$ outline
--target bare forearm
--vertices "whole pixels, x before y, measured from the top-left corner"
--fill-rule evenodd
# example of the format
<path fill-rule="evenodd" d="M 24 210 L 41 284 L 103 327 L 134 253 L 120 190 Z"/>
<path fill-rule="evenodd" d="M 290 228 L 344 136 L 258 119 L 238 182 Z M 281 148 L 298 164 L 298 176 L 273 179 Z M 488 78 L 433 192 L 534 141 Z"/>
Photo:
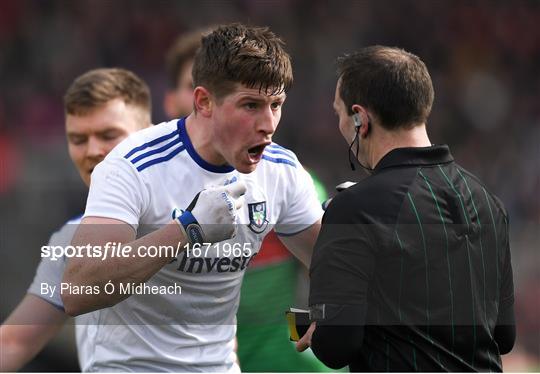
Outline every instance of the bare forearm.
<path fill-rule="evenodd" d="M 18 371 L 32 359 L 57 333 L 63 325 L 67 318 L 65 314 L 45 301 L 34 295 L 28 294 L 0 327 L 0 371 Z"/>
<path fill-rule="evenodd" d="M 35 330 L 35 326 L 17 325 L 4 325 L 0 327 L 0 371 L 5 372 L 12 372 L 20 370 L 25 365 L 42 349 L 46 342 L 42 339 L 34 340 L 32 342 L 24 341 L 23 335 L 28 335 L 27 331 Z M 60 328 L 53 327 L 55 332 Z"/>
<path fill-rule="evenodd" d="M 309 269 L 313 250 L 320 228 L 320 220 L 301 232 L 292 236 L 288 236 L 278 235 L 279 238 L 289 251 Z"/>
<path fill-rule="evenodd" d="M 32 346 L 26 346 L 13 339 L 8 339 L 6 335 L 13 335 L 8 331 L 14 327 L 12 326 L 2 326 L 0 329 L 0 371 L 5 372 L 14 372 L 20 370 L 36 354 L 40 347 Z M 26 326 L 20 326 L 24 328 Z"/>
<path fill-rule="evenodd" d="M 183 247 L 186 242 L 185 238 L 177 224 L 172 222 L 162 228 L 134 241 L 123 244 L 124 248 L 131 248 L 127 256 L 117 257 L 110 257 L 104 260 L 100 258 L 76 258 L 70 259 L 64 275 L 63 283 L 79 290 L 88 290 L 89 292 L 63 292 L 62 297 L 66 313 L 73 315 L 77 315 L 116 304 L 129 296 L 120 292 L 120 284 L 139 284 L 146 281 L 175 257 L 175 250 Z M 74 238 L 73 245 L 85 245 L 89 243 L 94 246 L 104 246 L 114 237 L 108 233 L 100 237 L 108 239 L 99 241 L 90 239 L 98 237 L 93 233 L 82 233 Z M 150 257 L 146 255 L 144 250 L 138 250 L 152 246 L 169 246 L 171 251 L 164 251 L 158 256 Z M 108 283 L 112 283 L 113 287 L 109 286 L 106 293 L 105 288 Z M 107 294 L 112 290 L 112 294 Z"/>

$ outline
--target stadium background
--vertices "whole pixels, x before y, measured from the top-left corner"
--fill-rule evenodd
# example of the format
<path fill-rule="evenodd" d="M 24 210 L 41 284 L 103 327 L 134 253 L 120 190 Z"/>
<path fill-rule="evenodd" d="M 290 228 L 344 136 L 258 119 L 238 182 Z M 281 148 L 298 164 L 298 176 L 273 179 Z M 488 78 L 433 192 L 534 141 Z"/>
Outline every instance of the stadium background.
<path fill-rule="evenodd" d="M 432 142 L 449 144 L 457 161 L 478 176 L 503 200 L 510 214 L 518 328 L 518 342 L 512 353 L 505 358 L 505 370 L 522 370 L 540 369 L 540 115 L 540 1 L 399 1 L 311 1 L 289 0 L 247 1 L 75 1 L 33 1 L 1 0 L 0 5 L 0 298 L 0 316 L 3 321 L 23 295 L 32 278 L 39 259 L 39 249 L 55 228 L 83 210 L 85 190 L 68 157 L 63 132 L 62 94 L 76 76 L 89 69 L 102 66 L 120 66 L 133 70 L 149 83 L 153 96 L 153 121 L 158 123 L 165 119 L 161 103 L 167 82 L 164 70 L 164 53 L 178 34 L 210 24 L 238 21 L 258 25 L 267 25 L 284 38 L 293 60 L 295 84 L 287 100 L 276 140 L 296 153 L 321 179 L 329 190 L 345 179 L 358 180 L 363 174 L 349 171 L 345 144 L 340 135 L 331 106 L 335 84 L 335 57 L 362 46 L 380 44 L 402 47 L 420 56 L 427 64 L 434 82 L 436 97 L 428 128 Z M 34 371 L 78 370 L 68 327 L 27 369 Z"/>

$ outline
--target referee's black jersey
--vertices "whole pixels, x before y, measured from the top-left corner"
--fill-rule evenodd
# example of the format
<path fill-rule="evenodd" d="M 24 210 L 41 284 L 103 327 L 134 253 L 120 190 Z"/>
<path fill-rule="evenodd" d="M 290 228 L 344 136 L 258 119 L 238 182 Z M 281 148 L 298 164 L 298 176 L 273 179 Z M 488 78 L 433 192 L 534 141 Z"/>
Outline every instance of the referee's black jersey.
<path fill-rule="evenodd" d="M 310 305 L 327 304 L 327 318 L 331 320 L 343 305 L 358 307 L 354 315 L 349 315 L 336 324 L 363 326 L 363 341 L 349 364 L 351 371 L 501 371 L 500 347 L 494 333 L 505 311 L 510 310 L 513 318 L 513 286 L 508 233 L 508 219 L 502 203 L 483 186 L 477 178 L 455 163 L 446 145 L 421 148 L 401 148 L 392 150 L 378 163 L 372 175 L 336 196 L 325 213 L 323 224 L 314 252 L 310 272 L 311 282 Z"/>

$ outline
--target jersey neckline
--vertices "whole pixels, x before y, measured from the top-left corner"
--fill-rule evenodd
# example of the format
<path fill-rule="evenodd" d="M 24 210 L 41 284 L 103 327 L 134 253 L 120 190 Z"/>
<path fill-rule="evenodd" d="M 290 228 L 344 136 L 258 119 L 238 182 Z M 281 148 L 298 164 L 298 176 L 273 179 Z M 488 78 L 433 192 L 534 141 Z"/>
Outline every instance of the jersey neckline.
<path fill-rule="evenodd" d="M 211 164 L 204 160 L 195 150 L 187 132 L 185 124 L 186 116 L 178 120 L 177 126 L 180 138 L 185 146 L 188 153 L 195 162 L 202 168 L 208 171 L 216 173 L 229 173 L 235 170 L 233 166 L 227 165 L 219 165 L 221 166 Z"/>

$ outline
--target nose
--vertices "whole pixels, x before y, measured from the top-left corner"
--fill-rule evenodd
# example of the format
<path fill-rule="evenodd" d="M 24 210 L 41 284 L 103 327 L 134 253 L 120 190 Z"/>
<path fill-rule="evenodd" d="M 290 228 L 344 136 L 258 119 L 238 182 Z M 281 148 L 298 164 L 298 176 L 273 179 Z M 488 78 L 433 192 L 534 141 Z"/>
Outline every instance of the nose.
<path fill-rule="evenodd" d="M 88 140 L 87 153 L 86 157 L 91 158 L 96 158 L 101 159 L 105 157 L 106 153 L 105 147 L 104 146 L 100 140 L 93 136 L 91 136 Z"/>
<path fill-rule="evenodd" d="M 276 114 L 269 106 L 261 115 L 257 124 L 257 131 L 262 132 L 266 135 L 273 135 L 276 129 L 277 125 L 279 121 L 279 114 Z"/>

